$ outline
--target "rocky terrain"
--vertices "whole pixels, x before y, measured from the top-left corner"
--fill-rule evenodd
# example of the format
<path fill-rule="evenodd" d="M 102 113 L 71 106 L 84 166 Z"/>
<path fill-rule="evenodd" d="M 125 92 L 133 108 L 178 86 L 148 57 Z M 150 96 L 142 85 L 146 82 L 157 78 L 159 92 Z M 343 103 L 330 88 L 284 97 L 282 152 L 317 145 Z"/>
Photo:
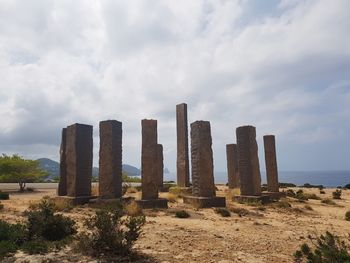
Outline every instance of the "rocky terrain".
<path fill-rule="evenodd" d="M 136 242 L 135 250 L 143 256 L 134 262 L 219 262 L 223 263 L 234 262 L 293 262 L 293 254 L 301 244 L 308 241 L 308 235 L 315 236 L 323 233 L 327 230 L 344 238 L 350 231 L 350 223 L 344 219 L 345 212 L 350 210 L 350 190 L 342 190 L 342 200 L 335 200 L 335 205 L 324 204 L 319 200 L 310 199 L 304 202 L 289 197 L 278 203 L 266 205 L 256 204 L 241 204 L 231 201 L 232 192 L 224 186 L 218 186 L 217 196 L 227 196 L 227 207 L 231 213 L 231 217 L 223 217 L 211 209 L 195 209 L 182 203 L 181 199 L 169 193 L 161 193 L 161 197 L 167 197 L 172 201 L 168 210 L 145 210 L 147 221 L 140 239 Z M 55 196 L 55 189 L 37 189 L 36 192 L 23 194 L 15 193 L 10 194 L 10 200 L 1 201 L 5 208 L 0 212 L 0 218 L 10 221 L 22 220 L 22 212 L 27 209 L 30 204 L 39 200 L 46 195 Z M 70 246 L 62 250 L 50 253 L 46 255 L 28 255 L 20 252 L 3 262 L 98 262 L 97 260 L 72 251 Z M 91 216 L 95 209 L 88 205 L 84 205 L 63 213 L 73 218 L 79 222 L 79 227 L 83 229 L 83 219 Z M 304 189 L 304 193 L 313 193 L 322 199 L 332 197 L 332 192 L 336 189 L 325 189 L 325 194 L 321 194 L 318 189 Z M 175 212 L 181 209 L 188 212 L 191 216 L 185 219 L 175 218 Z M 129 196 L 139 197 L 141 193 L 130 191 Z M 294 187 L 294 191 L 299 189 Z"/>

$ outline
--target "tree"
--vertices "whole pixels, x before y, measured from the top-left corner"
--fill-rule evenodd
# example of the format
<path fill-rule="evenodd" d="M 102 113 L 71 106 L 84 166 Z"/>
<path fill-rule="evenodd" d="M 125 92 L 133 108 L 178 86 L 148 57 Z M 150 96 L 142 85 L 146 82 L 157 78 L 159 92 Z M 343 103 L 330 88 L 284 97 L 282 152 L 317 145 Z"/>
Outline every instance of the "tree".
<path fill-rule="evenodd" d="M 21 157 L 17 154 L 10 156 L 3 154 L 0 158 L 0 182 L 7 183 L 19 183 L 20 191 L 23 192 L 26 186 L 26 183 L 36 182 L 43 178 L 47 176 L 47 172 L 43 171 L 39 166 L 39 162 L 32 160 L 26 160 Z"/>

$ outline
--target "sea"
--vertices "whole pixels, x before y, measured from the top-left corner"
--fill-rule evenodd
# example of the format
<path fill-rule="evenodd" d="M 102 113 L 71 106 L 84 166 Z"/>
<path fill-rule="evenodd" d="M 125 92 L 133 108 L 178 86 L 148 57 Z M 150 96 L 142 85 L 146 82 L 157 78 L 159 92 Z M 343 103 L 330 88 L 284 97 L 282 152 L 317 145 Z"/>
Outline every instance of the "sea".
<path fill-rule="evenodd" d="M 307 183 L 314 185 L 322 185 L 325 187 L 334 187 L 343 186 L 350 183 L 350 171 L 279 171 L 279 182 L 287 183 L 291 183 L 295 184 L 299 186 L 303 185 Z M 220 184 L 227 184 L 227 172 L 214 172 L 214 177 L 215 183 Z M 164 173 L 164 181 L 176 181 L 176 173 L 169 172 L 171 173 Z M 266 183 L 266 172 L 261 172 L 262 183 Z"/>

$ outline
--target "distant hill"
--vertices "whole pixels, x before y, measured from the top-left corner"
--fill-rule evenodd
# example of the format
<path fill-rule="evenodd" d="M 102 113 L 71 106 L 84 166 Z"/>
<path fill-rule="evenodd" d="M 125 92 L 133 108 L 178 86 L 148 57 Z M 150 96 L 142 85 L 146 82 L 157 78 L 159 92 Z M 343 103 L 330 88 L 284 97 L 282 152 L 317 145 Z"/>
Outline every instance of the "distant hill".
<path fill-rule="evenodd" d="M 40 168 L 48 172 L 49 175 L 48 175 L 47 179 L 51 179 L 55 177 L 59 176 L 59 163 L 50 159 L 46 158 L 41 158 L 36 160 L 40 163 L 39 164 Z M 139 176 L 141 172 L 140 169 L 137 168 L 128 164 L 123 164 L 122 166 L 123 172 L 124 172 L 131 176 Z M 93 167 L 92 174 L 94 176 L 98 176 L 99 171 L 98 167 Z"/>

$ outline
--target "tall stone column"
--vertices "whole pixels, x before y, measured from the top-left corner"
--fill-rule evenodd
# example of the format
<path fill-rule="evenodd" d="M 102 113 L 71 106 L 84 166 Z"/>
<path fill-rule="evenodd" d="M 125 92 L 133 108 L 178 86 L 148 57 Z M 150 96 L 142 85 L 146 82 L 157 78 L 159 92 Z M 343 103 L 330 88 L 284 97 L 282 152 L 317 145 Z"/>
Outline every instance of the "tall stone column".
<path fill-rule="evenodd" d="M 192 174 L 192 192 L 193 196 L 210 197 L 215 196 L 215 189 L 213 169 L 213 161 L 212 142 L 210 126 L 210 122 L 206 121 L 197 121 L 191 124 L 191 152 Z"/>
<path fill-rule="evenodd" d="M 197 121 L 191 124 L 191 153 L 192 175 L 192 196 L 184 196 L 184 203 L 189 203 L 197 207 L 225 206 L 225 198 L 221 197 L 216 197 L 215 189 L 214 176 L 213 163 L 212 140 L 210 126 L 210 122 L 206 121 Z"/>
<path fill-rule="evenodd" d="M 67 142 L 66 147 L 67 177 L 67 195 L 71 197 L 87 197 L 91 195 L 92 164 L 93 158 L 93 139 L 92 137 L 93 127 L 89 125 L 81 124 L 74 124 L 67 127 L 66 133 L 67 133 L 66 138 Z"/>
<path fill-rule="evenodd" d="M 103 198 L 118 198 L 122 197 L 122 123 L 118 121 L 114 120 L 108 120 L 106 121 L 101 121 L 99 125 L 100 133 L 100 140 L 99 163 L 99 196 Z"/>
<path fill-rule="evenodd" d="M 167 208 L 167 200 L 158 198 L 158 190 L 160 181 L 159 164 L 161 159 L 158 152 L 161 148 L 157 143 L 157 120 L 149 120 L 145 119 L 141 121 L 142 127 L 142 139 L 141 162 L 141 177 L 142 199 L 136 202 L 143 208 Z"/>
<path fill-rule="evenodd" d="M 276 156 L 275 137 L 274 135 L 266 135 L 262 138 L 264 139 L 265 161 L 266 166 L 267 186 L 269 192 L 279 192 L 278 173 Z"/>
<path fill-rule="evenodd" d="M 184 103 L 176 105 L 176 113 L 177 135 L 177 182 L 178 186 L 183 187 L 189 187 L 189 164 L 188 143 L 188 139 L 187 108 L 187 104 Z"/>
<path fill-rule="evenodd" d="M 158 178 L 157 159 L 157 120 L 151 120 L 143 119 L 142 122 L 142 143 L 141 164 L 142 186 L 142 199 L 158 199 L 158 183 L 157 176 Z"/>
<path fill-rule="evenodd" d="M 161 144 L 157 144 L 157 165 L 158 183 L 158 187 L 161 188 L 163 187 L 164 167 L 163 158 L 163 145 Z"/>
<path fill-rule="evenodd" d="M 240 187 L 239 186 L 239 179 L 238 162 L 237 149 L 237 145 L 235 144 L 227 144 L 226 147 L 227 166 L 228 176 L 228 187 L 231 189 Z"/>
<path fill-rule="evenodd" d="M 66 128 L 63 128 L 62 131 L 61 136 L 60 155 L 60 177 L 58 187 L 58 193 L 57 191 L 58 196 L 63 196 L 67 195 L 67 175 L 66 170 L 67 172 L 66 163 Z"/>
<path fill-rule="evenodd" d="M 238 162 L 240 181 L 240 185 L 241 195 L 246 196 L 261 196 L 261 178 L 259 165 L 258 152 L 258 146 L 256 140 L 256 131 L 255 127 L 251 126 L 241 126 L 236 129 L 237 142 Z"/>

